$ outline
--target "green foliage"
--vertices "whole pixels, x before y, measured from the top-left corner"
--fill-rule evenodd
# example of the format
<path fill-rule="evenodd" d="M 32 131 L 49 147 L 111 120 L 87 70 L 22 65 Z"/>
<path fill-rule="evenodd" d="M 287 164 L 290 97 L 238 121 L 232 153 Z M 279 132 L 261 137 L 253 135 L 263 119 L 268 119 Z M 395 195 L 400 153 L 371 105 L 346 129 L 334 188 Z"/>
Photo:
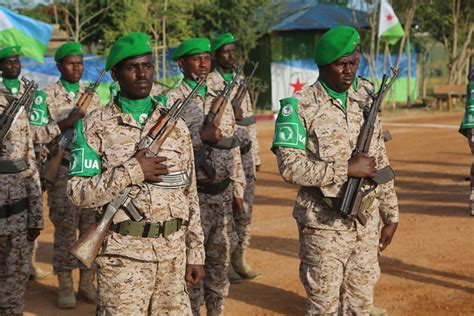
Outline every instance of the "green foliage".
<path fill-rule="evenodd" d="M 41 4 L 33 8 L 28 8 L 20 9 L 19 8 L 18 13 L 46 23 L 54 24 L 55 23 L 54 12 L 52 7 L 50 6 L 46 6 L 42 4 Z"/>

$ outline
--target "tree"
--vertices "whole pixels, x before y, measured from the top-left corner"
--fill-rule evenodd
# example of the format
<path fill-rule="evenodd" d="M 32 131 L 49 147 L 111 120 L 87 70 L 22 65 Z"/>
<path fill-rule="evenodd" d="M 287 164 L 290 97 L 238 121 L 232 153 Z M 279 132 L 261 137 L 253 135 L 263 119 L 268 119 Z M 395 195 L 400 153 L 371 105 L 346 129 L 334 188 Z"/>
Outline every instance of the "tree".
<path fill-rule="evenodd" d="M 428 32 L 433 39 L 442 43 L 448 55 L 448 61 L 447 65 L 448 73 L 448 84 L 461 83 L 461 75 L 466 66 L 469 59 L 473 52 L 472 40 L 474 29 L 474 24 L 472 18 L 474 12 L 472 0 L 431 0 L 430 3 L 424 3 L 420 5 L 416 18 L 419 22 L 420 28 L 420 32 Z"/>

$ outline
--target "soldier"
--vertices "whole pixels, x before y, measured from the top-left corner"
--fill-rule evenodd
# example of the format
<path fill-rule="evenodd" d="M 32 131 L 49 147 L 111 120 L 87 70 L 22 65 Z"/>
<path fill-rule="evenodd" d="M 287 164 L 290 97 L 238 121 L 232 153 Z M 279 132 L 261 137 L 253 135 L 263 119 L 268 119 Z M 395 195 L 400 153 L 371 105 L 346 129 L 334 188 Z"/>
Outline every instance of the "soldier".
<path fill-rule="evenodd" d="M 341 26 L 332 28 L 321 37 L 315 48 L 315 60 L 320 72 L 318 81 L 300 92 L 294 97 L 281 100 L 281 109 L 276 124 L 275 136 L 272 148 L 276 154 L 281 175 L 286 181 L 300 185 L 293 215 L 297 222 L 300 240 L 300 277 L 307 292 L 306 315 L 333 314 L 339 313 L 344 314 L 368 315 L 373 303 L 374 286 L 380 274 L 377 257 L 390 243 L 397 227 L 399 218 L 397 200 L 392 180 L 379 186 L 364 199 L 360 210 L 369 218 L 365 226 L 349 218 L 343 218 L 332 206 L 337 204 L 343 186 L 349 177 L 374 177 L 376 170 L 389 165 L 379 119 L 376 124 L 369 154 L 360 154 L 351 159 L 351 154 L 364 120 L 363 112 L 367 101 L 363 93 L 354 90 L 353 83 L 359 61 L 359 55 L 356 49 L 360 41 L 358 32 L 353 27 Z M 380 234 L 379 227 L 380 220 L 384 223 Z"/>
<path fill-rule="evenodd" d="M 53 270 L 58 279 L 57 306 L 63 309 L 76 307 L 76 300 L 72 278 L 72 270 L 80 267 L 79 293 L 90 303 L 95 303 L 94 273 L 93 269 L 88 269 L 77 261 L 68 251 L 76 241 L 77 229 L 80 235 L 85 232 L 88 227 L 95 222 L 94 210 L 77 208 L 67 199 L 66 188 L 69 171 L 69 150 L 65 155 L 55 184 L 45 184 L 48 194 L 49 216 L 55 228 L 54 241 Z M 98 95 L 94 97 L 86 113 L 81 113 L 75 105 L 80 95 L 84 93 L 85 87 L 79 82 L 83 73 L 83 52 L 80 43 L 68 42 L 60 46 L 55 55 L 56 66 L 60 73 L 60 80 L 48 86 L 44 89 L 46 96 L 45 103 L 34 104 L 30 118 L 30 122 L 34 136 L 34 142 L 40 146 L 41 156 L 47 156 L 48 161 L 58 151 L 58 142 L 61 133 L 74 126 L 78 120 L 100 106 Z"/>
<path fill-rule="evenodd" d="M 23 87 L 19 78 L 21 71 L 21 63 L 20 58 L 21 50 L 21 46 L 11 46 L 5 48 L 0 51 L 0 70 L 2 73 L 2 82 L 6 90 L 14 96 L 20 96 L 23 92 Z M 50 273 L 42 270 L 36 263 L 36 256 L 38 245 L 37 239 L 31 244 L 30 269 L 30 277 L 33 279 L 41 279 L 47 277 Z M 45 93 L 37 89 L 35 100 L 34 102 L 39 104 L 44 102 Z"/>
<path fill-rule="evenodd" d="M 4 139 L 0 139 L 0 315 L 22 315 L 24 307 L 24 297 L 26 284 L 30 271 L 29 258 L 31 254 L 31 244 L 38 236 L 43 226 L 42 194 L 38 170 L 36 165 L 33 145 L 27 113 L 23 110 L 13 123 L 10 130 L 6 135 Z M 4 113 L 8 103 L 7 99 L 0 94 L 0 116 Z"/>
<path fill-rule="evenodd" d="M 194 149 L 198 156 L 205 144 L 210 144 L 209 150 L 205 154 L 203 163 L 196 169 L 198 191 L 201 214 L 201 221 L 205 238 L 206 260 L 205 266 L 206 276 L 202 286 L 193 286 L 188 288 L 194 315 L 199 315 L 199 309 L 202 302 L 203 292 L 208 315 L 218 315 L 223 313 L 224 307 L 224 301 L 227 296 L 230 283 L 227 277 L 231 256 L 231 252 L 237 242 L 233 224 L 233 210 L 238 213 L 243 207 L 245 177 L 242 167 L 238 141 L 235 136 L 235 121 L 232 108 L 227 104 L 219 127 L 213 124 L 203 125 L 204 120 L 217 96 L 214 87 L 207 85 L 202 88 L 185 114 L 186 122 L 191 134 Z M 194 38 L 183 42 L 174 52 L 173 60 L 177 62 L 184 75 L 184 79 L 181 85 L 169 92 L 168 96 L 174 98 L 181 98 L 187 95 L 196 84 L 194 75 L 206 79 L 210 71 L 211 65 L 210 43 L 208 39 L 202 38 Z M 203 169 L 204 164 L 208 167 L 207 174 Z M 222 140 L 226 140 L 227 144 L 222 145 Z"/>
<path fill-rule="evenodd" d="M 162 146 L 158 157 L 147 157 L 144 150 L 135 153 L 136 146 L 164 112 L 167 98 L 161 98 L 161 104 L 149 95 L 151 89 L 154 69 L 150 38 L 144 33 L 131 33 L 118 39 L 112 47 L 106 61 L 106 70 L 110 70 L 113 79 L 119 82 L 120 90 L 118 96 L 105 108 L 95 111 L 76 127 L 76 139 L 73 150 L 74 160 L 68 185 L 69 196 L 78 207 L 98 207 L 109 203 L 128 186 L 132 186 L 133 205 L 144 218 L 141 222 L 132 221 L 122 209 L 117 212 L 96 261 L 98 278 L 98 302 L 97 315 L 153 315 L 164 314 L 187 315 L 191 314 L 189 298 L 185 289 L 185 281 L 194 284 L 199 283 L 204 275 L 204 257 L 203 236 L 195 181 L 194 164 L 191 139 L 185 123 L 181 119 Z M 184 175 L 179 181 L 173 182 L 173 177 L 164 177 L 169 173 Z"/>
<path fill-rule="evenodd" d="M 231 258 L 231 265 L 229 271 L 229 278 L 231 282 L 237 282 L 242 279 L 252 279 L 262 274 L 252 269 L 246 264 L 245 255 L 250 239 L 250 227 L 252 215 L 253 201 L 255 196 L 256 166 L 260 166 L 259 148 L 257 137 L 256 121 L 253 112 L 252 103 L 248 91 L 246 91 L 244 100 L 239 109 L 234 108 L 234 114 L 236 118 L 236 134 L 240 143 L 240 151 L 245 175 L 246 183 L 244 194 L 244 209 L 240 212 L 234 214 L 234 220 L 235 228 L 238 238 L 238 242 L 235 250 L 233 250 Z M 209 85 L 221 90 L 235 78 L 234 68 L 236 51 L 236 42 L 232 33 L 226 33 L 216 38 L 211 45 L 211 49 L 214 53 L 216 64 L 216 68 L 209 75 Z M 236 87 L 230 97 L 230 101 L 234 98 L 237 91 Z M 245 78 L 241 75 L 240 82 Z"/>

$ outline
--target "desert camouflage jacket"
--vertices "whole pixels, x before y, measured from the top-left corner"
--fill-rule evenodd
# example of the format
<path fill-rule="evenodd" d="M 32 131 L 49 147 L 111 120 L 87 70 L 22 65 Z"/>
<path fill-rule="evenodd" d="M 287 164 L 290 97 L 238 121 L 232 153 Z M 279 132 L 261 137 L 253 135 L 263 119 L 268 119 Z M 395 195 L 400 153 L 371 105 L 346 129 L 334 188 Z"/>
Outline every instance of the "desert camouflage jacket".
<path fill-rule="evenodd" d="M 344 219 L 333 209 L 327 206 L 322 199 L 309 194 L 306 187 L 314 187 L 325 197 L 336 198 L 340 196 L 344 184 L 347 180 L 348 161 L 355 146 L 362 125 L 364 121 L 363 109 L 370 104 L 364 87 L 373 89 L 370 83 L 359 77 L 359 86 L 356 92 L 352 86 L 348 91 L 347 112 L 343 110 L 340 104 L 329 96 L 319 81 L 294 95 L 298 100 L 297 114 L 306 132 L 306 150 L 282 147 L 276 149 L 278 164 L 281 175 L 287 181 L 301 186 L 298 194 L 294 211 L 294 217 L 304 225 L 316 228 L 342 230 L 352 229 L 354 222 L 349 219 Z M 384 223 L 398 222 L 399 218 L 397 198 L 394 189 L 394 184 L 393 180 L 378 187 L 364 199 L 374 200 L 366 211 L 369 221 L 365 229 L 377 230 L 380 215 Z M 389 163 L 383 138 L 381 121 L 378 119 L 368 155 L 376 157 L 377 169 L 381 169 L 390 164 Z"/>
<path fill-rule="evenodd" d="M 127 186 L 132 186 L 133 203 L 146 222 L 162 222 L 174 219 L 182 219 L 188 222 L 187 226 L 165 238 L 138 238 L 109 232 L 102 249 L 102 254 L 121 255 L 145 261 L 156 261 L 175 257 L 174 245 L 182 239 L 184 233 L 187 249 L 187 264 L 204 264 L 203 234 L 200 221 L 200 212 L 195 180 L 193 151 L 189 132 L 183 120 L 179 120 L 173 130 L 160 149 L 159 155 L 166 157 L 170 172 L 183 171 L 189 179 L 187 183 L 177 188 L 165 188 L 144 181 L 144 175 L 138 160 L 134 158 L 136 145 L 145 136 L 161 115 L 163 108 L 159 103 L 154 101 L 156 108 L 142 127 L 131 115 L 122 113 L 118 105 L 111 101 L 105 108 L 94 111 L 84 119 L 83 134 L 88 144 L 100 158 L 100 173 L 91 177 L 73 176 L 68 182 L 68 195 L 77 206 L 88 208 L 96 208 L 108 203 L 118 196 Z M 131 219 L 123 210 L 119 210 L 113 220 L 114 224 Z M 86 163 L 88 161 L 75 161 L 79 158 L 73 153 L 73 164 Z"/>
<path fill-rule="evenodd" d="M 214 182 L 219 182 L 230 177 L 232 184 L 224 193 L 218 195 L 200 194 L 201 202 L 213 204 L 220 204 L 224 202 L 231 202 L 232 196 L 243 198 L 245 182 L 245 177 L 241 161 L 240 151 L 239 147 L 228 150 L 224 149 L 219 149 L 211 147 L 210 151 L 206 156 L 207 163 L 215 169 L 216 175 L 214 180 L 210 180 L 203 170 L 200 169 L 196 171 L 198 180 Z M 194 150 L 200 149 L 203 145 L 200 136 L 206 114 L 208 113 L 214 100 L 217 96 L 215 87 L 208 84 L 206 98 L 196 95 L 193 101 L 188 107 L 184 114 L 185 120 L 191 134 Z M 229 137 L 235 135 L 235 121 L 232 108 L 229 105 L 225 110 L 220 127 L 223 137 Z M 184 82 L 178 87 L 171 90 L 167 95 L 170 99 L 184 98 L 191 92 L 191 88 Z"/>
<path fill-rule="evenodd" d="M 26 163 L 26 169 L 17 173 L 0 173 L 0 206 L 12 204 L 24 198 L 28 198 L 28 207 L 27 211 L 16 215 L 12 215 L 8 218 L 4 219 L 0 219 L 0 235 L 8 235 L 13 233 L 22 232 L 29 228 L 43 228 L 43 219 L 42 194 L 38 170 L 36 165 L 32 139 L 27 113 L 23 111 L 14 123 L 5 138 L 0 144 L 0 162 L 7 160 L 12 160 L 25 159 Z M 0 96 L 0 115 L 6 109 L 8 102 L 3 96 Z"/>

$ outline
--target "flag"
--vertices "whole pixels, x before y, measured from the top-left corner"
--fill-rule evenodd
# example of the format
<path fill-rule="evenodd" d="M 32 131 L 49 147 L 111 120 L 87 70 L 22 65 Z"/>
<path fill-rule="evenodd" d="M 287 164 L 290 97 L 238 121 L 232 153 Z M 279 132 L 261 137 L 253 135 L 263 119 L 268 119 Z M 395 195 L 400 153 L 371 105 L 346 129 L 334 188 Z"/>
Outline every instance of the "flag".
<path fill-rule="evenodd" d="M 379 21 L 379 25 L 378 36 L 386 39 L 388 43 L 392 45 L 396 44 L 399 40 L 404 35 L 404 31 L 401 25 L 390 4 L 385 0 L 381 0 L 381 5 Z"/>
<path fill-rule="evenodd" d="M 53 30 L 52 26 L 48 24 L 13 12 L 0 5 L 0 45 L 5 46 L 20 45 L 22 54 L 33 59 L 43 62 L 44 58 L 44 54 Z"/>

